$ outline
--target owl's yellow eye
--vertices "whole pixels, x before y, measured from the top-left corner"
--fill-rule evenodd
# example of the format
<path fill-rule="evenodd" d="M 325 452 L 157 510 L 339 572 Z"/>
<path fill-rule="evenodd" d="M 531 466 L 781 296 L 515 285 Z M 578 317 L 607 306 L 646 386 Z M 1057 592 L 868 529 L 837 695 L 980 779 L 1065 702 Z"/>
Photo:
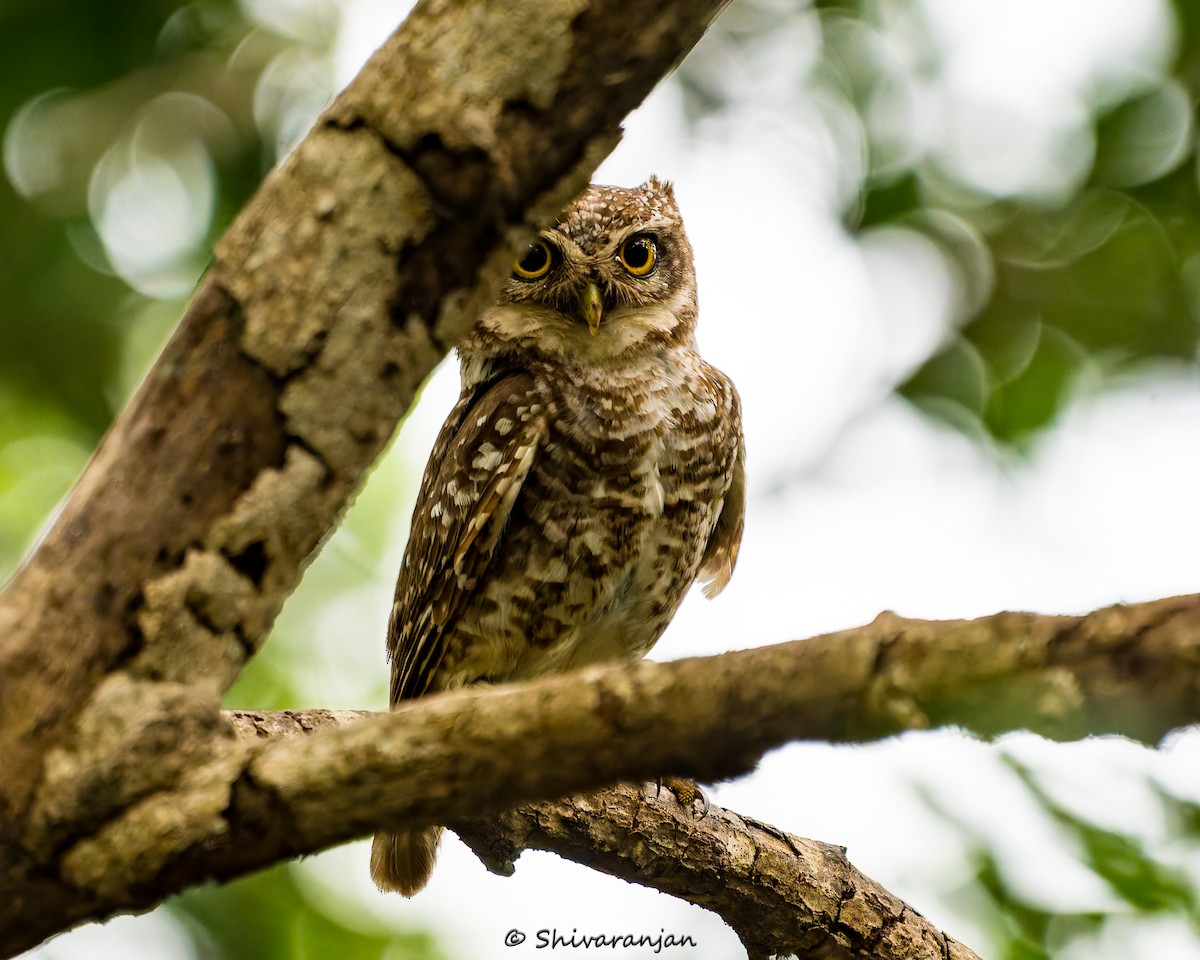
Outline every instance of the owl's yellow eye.
<path fill-rule="evenodd" d="M 546 275 L 554 262 L 553 250 L 546 239 L 538 238 L 515 262 L 513 268 L 513 275 L 521 279 L 531 280 L 538 279 Z"/>
<path fill-rule="evenodd" d="M 629 273 L 636 277 L 644 277 L 653 272 L 657 264 L 657 247 L 653 238 L 643 235 L 639 235 L 626 240 L 622 245 L 618 254 L 620 262 Z"/>

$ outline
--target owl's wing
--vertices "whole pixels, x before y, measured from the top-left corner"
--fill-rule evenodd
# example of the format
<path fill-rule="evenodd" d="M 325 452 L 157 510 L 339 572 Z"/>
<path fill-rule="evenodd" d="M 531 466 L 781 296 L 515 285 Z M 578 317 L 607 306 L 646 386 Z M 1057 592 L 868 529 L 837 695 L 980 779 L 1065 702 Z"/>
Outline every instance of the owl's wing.
<path fill-rule="evenodd" d="M 706 545 L 697 579 L 703 583 L 703 594 L 709 600 L 718 595 L 729 582 L 736 564 L 744 526 L 745 500 L 745 447 L 739 419 L 737 426 L 737 448 L 732 470 L 730 484 L 723 500 L 717 522 Z"/>
<path fill-rule="evenodd" d="M 423 478 L 398 582 L 388 633 L 388 648 L 392 663 L 391 703 L 425 694 L 444 656 L 449 637 L 465 604 L 491 560 L 504 527 L 548 426 L 547 411 L 537 397 L 532 377 L 520 372 L 502 375 L 462 396 L 443 426 Z"/>

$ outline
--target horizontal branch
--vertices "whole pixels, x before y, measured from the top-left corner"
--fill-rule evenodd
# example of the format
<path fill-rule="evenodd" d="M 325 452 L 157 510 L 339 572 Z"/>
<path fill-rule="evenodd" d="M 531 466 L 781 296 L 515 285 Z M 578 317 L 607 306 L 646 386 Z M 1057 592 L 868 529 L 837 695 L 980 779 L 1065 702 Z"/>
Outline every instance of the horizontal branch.
<path fill-rule="evenodd" d="M 520 853 L 528 849 L 548 851 L 597 870 L 685 900 L 718 914 L 737 934 L 753 959 L 792 953 L 838 960 L 869 956 L 882 960 L 974 960 L 974 953 L 933 926 L 923 916 L 851 865 L 843 848 L 790 835 L 771 826 L 714 805 L 701 817 L 681 806 L 667 790 L 647 794 L 640 786 L 622 784 L 593 793 L 514 807 L 494 816 L 453 821 L 448 824 L 493 872 L 509 876 Z M 339 727 L 377 715 L 366 711 L 318 711 L 274 712 L 233 711 L 229 716 L 240 736 L 250 740 L 293 737 Z"/>
<path fill-rule="evenodd" d="M 906 729 L 954 724 L 988 735 L 1028 727 L 1059 738 L 1116 731 L 1154 743 L 1170 728 L 1200 719 L 1197 697 L 1200 597 L 1179 597 L 1152 603 L 1104 609 L 1082 618 L 1007 613 L 972 621 L 930 622 L 883 615 L 869 626 L 796 643 L 671 664 L 620 668 L 594 682 L 617 684 L 632 707 L 650 700 L 670 705 L 667 718 L 640 710 L 618 722 L 618 753 L 638 760 L 622 769 L 666 770 L 671 763 L 662 746 L 683 737 L 710 750 L 713 762 L 739 764 L 731 741 L 752 742 L 781 720 L 795 739 L 854 740 Z M 753 957 L 787 953 L 877 957 L 974 956 L 853 868 L 839 849 L 803 840 L 719 809 L 697 822 L 672 804 L 649 804 L 635 787 L 617 787 L 592 796 L 515 807 L 493 818 L 446 819 L 492 868 L 505 873 L 523 848 L 542 849 L 712 909 L 734 928 Z M 284 736 L 364 719 L 366 713 L 230 714 L 242 736 Z M 591 758 L 606 744 L 593 739 L 564 747 L 536 769 L 565 772 L 576 758 Z M 497 746 L 496 758 L 519 770 L 526 761 L 520 745 Z M 675 674 L 666 688 L 643 688 L 639 672 Z M 613 696 L 593 692 L 592 702 L 618 717 Z M 474 772 L 440 791 L 455 796 L 479 775 Z M 398 768 L 392 785 L 397 795 L 411 788 Z M 557 731 L 565 719 L 547 715 L 541 730 Z M 680 761 L 689 774 L 705 776 L 694 758 Z"/>
<path fill-rule="evenodd" d="M 639 662 L 517 684 L 464 690 L 405 703 L 390 715 L 352 713 L 229 713 L 243 741 L 266 738 L 247 766 L 247 793 L 288 812 L 285 835 L 240 841 L 225 869 L 251 869 L 280 842 L 289 854 L 309 852 L 391 823 L 404 826 L 443 822 L 616 782 L 674 774 L 711 782 L 749 771 L 765 751 L 791 740 L 864 741 L 907 730 L 956 725 L 987 736 L 1024 728 L 1062 739 L 1115 731 L 1153 744 L 1171 729 L 1200 719 L 1200 597 L 1188 596 L 1100 610 L 1079 618 L 1008 612 L 971 621 L 921 621 L 884 614 L 867 626 L 801 641 L 667 663 Z M 287 739 L 286 734 L 335 726 L 313 737 Z"/>
<path fill-rule="evenodd" d="M 612 784 L 674 774 L 710 782 L 746 773 L 769 748 L 797 738 L 839 742 L 872 739 L 905 730 L 953 723 L 987 734 L 1028 727 L 1060 738 L 1112 731 L 1154 742 L 1170 728 L 1199 719 L 1200 598 L 1191 596 L 1105 609 L 1080 618 L 1007 613 L 971 621 L 919 621 L 883 614 L 870 625 L 803 641 L 667 663 L 638 662 L 516 684 L 463 690 L 407 702 L 392 713 L 231 713 L 230 744 L 187 774 L 178 785 L 137 802 L 64 852 L 56 867 L 89 918 L 143 907 L 203 879 L 234 877 L 289 856 L 311 853 L 386 826 L 409 827 L 452 822 Z"/>

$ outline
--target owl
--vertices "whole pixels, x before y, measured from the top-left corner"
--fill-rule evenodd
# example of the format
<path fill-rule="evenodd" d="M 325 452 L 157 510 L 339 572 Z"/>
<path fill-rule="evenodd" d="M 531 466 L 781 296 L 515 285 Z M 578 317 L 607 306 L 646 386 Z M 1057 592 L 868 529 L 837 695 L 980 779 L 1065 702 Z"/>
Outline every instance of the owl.
<path fill-rule="evenodd" d="M 711 598 L 729 582 L 738 554 L 744 514 L 744 452 L 739 397 L 731 381 L 699 356 L 695 339 L 697 296 L 692 254 L 670 184 L 654 178 L 634 189 L 591 185 L 518 258 L 498 297 L 459 348 L 462 394 L 442 427 L 423 477 L 395 595 L 388 632 L 392 705 L 434 692 L 563 672 L 583 665 L 640 659 L 658 639 L 692 583 L 700 579 Z M 376 834 L 371 855 L 371 873 L 379 888 L 411 896 L 423 887 L 431 873 L 441 828 Z"/>

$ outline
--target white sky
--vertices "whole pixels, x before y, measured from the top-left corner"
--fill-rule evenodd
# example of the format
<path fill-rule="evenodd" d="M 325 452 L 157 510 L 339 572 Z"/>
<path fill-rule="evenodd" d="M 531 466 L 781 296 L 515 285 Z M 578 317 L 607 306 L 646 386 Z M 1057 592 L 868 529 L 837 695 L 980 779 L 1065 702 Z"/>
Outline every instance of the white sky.
<path fill-rule="evenodd" d="M 630 120 L 624 141 L 595 179 L 631 185 L 654 173 L 673 179 L 698 260 L 703 352 L 738 383 L 744 401 L 751 493 L 742 555 L 732 585 L 713 603 L 693 593 L 652 656 L 669 659 L 800 637 L 870 621 L 882 608 L 930 618 L 976 616 L 1012 608 L 1064 613 L 1195 590 L 1200 519 L 1194 477 L 1200 474 L 1200 384 L 1193 371 L 1171 371 L 1078 401 L 1026 462 L 1001 467 L 973 442 L 929 422 L 888 391 L 939 340 L 962 292 L 942 254 L 914 234 L 884 231 L 854 243 L 838 224 L 839 156 L 812 117 L 786 124 L 749 108 L 691 138 L 681 124 L 677 88 L 667 84 Z M 983 954 L 990 940 L 936 891 L 967 881 L 962 837 L 918 798 L 917 787 L 993 841 L 1012 880 L 1038 900 L 1068 910 L 1104 909 L 1114 904 L 988 747 L 944 731 L 856 749 L 799 744 L 771 754 L 753 776 L 711 789 L 712 800 L 804 836 L 847 845 L 856 865 Z M 1056 167 L 1064 132 L 1079 131 L 1091 102 L 1147 82 L 1146 66 L 1169 46 L 1161 0 L 971 2 L 925 0 L 954 83 L 953 97 L 919 108 L 944 146 L 945 162 L 984 185 L 1051 195 L 1077 173 Z M 431 927 L 453 957 L 533 956 L 534 930 L 690 934 L 700 946 L 661 954 L 726 960 L 745 955 L 730 930 L 704 911 L 546 855 L 525 854 L 513 879 L 492 878 L 456 840 L 450 839 L 429 889 L 412 902 L 376 894 L 367 875 L 365 844 L 353 844 L 299 864 L 304 887 L 363 924 Z M 1057 746 L 1023 735 L 1001 745 L 1039 773 L 1056 796 L 1099 821 L 1142 838 L 1200 878 L 1195 852 L 1173 848 L 1146 777 L 1200 801 L 1200 738 L 1183 736 L 1156 753 L 1113 739 Z M 423 460 L 457 392 L 457 372 L 447 364 L 437 374 L 363 499 L 393 496 L 398 477 Z M 395 507 L 396 541 L 387 565 L 320 618 L 337 635 L 381 636 L 413 489 L 406 481 L 407 499 Z M 1171 922 L 1122 926 L 1078 956 L 1200 958 L 1200 940 Z M 62 937 L 39 956 L 140 955 L 109 945 L 136 924 L 157 957 L 188 956 L 158 920 L 139 919 Z M 314 702 L 364 706 L 360 686 L 340 682 L 334 665 L 347 659 L 384 673 L 381 644 L 311 651 Z M 347 32 L 338 70 L 348 75 L 400 16 L 393 5 L 347 0 Z M 1012 125 L 982 151 L 964 146 L 998 114 Z M 765 62 L 783 64 L 800 37 L 781 36 Z M 514 927 L 531 936 L 523 947 L 504 949 L 502 939 Z M 605 950 L 605 957 L 645 958 L 647 950 Z M 563 949 L 554 955 L 587 957 L 592 951 Z M 759 74 L 767 86 L 780 70 Z"/>

